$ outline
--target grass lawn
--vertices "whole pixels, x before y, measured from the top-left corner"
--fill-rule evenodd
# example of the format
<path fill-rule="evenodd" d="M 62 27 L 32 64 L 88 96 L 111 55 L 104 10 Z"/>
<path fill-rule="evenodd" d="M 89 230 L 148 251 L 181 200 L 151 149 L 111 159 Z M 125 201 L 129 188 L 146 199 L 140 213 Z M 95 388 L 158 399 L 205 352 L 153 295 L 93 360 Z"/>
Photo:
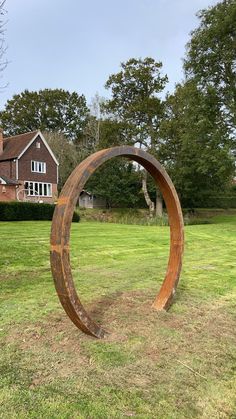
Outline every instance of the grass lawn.
<path fill-rule="evenodd" d="M 175 302 L 168 312 L 155 312 L 151 307 L 152 301 L 163 279 L 167 262 L 169 246 L 169 228 L 88 222 L 73 224 L 71 240 L 71 260 L 77 289 L 82 300 L 94 319 L 102 324 L 110 333 L 109 337 L 100 341 L 82 334 L 69 320 L 63 310 L 56 295 L 50 272 L 49 261 L 49 244 L 50 222 L 22 222 L 0 223 L 0 399 L 0 418 L 69 418 L 166 418 L 170 419 L 197 418 L 236 418 L 236 222 L 236 215 L 215 217 L 214 224 L 185 227 L 186 245 L 183 270 Z"/>

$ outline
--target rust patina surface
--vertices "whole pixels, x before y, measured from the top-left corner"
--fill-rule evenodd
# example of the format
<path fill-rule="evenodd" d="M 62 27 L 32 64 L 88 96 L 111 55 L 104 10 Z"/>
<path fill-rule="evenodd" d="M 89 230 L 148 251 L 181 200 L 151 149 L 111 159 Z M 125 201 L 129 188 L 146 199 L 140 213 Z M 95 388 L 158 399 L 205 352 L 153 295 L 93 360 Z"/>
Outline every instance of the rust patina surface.
<path fill-rule="evenodd" d="M 165 170 L 161 165 L 153 156 L 142 150 L 128 146 L 120 146 L 98 151 L 87 158 L 80 164 L 76 168 L 69 177 L 62 190 L 53 216 L 51 232 L 51 267 L 57 293 L 63 307 L 70 318 L 77 327 L 84 332 L 95 337 L 100 338 L 104 337 L 106 333 L 104 329 L 94 322 L 86 311 L 81 302 L 76 291 L 73 280 L 70 263 L 70 250 L 69 246 L 70 238 L 70 230 L 72 218 L 78 197 L 86 182 L 95 170 L 105 162 L 113 158 L 120 156 L 133 160 L 140 164 L 151 174 L 162 193 L 166 206 L 168 214 L 170 227 L 170 250 L 167 271 L 162 286 L 153 303 L 153 307 L 158 310 L 167 309 L 171 305 L 179 279 L 182 263 L 182 259 L 184 243 L 183 218 L 180 204 L 176 191 L 172 182 Z"/>

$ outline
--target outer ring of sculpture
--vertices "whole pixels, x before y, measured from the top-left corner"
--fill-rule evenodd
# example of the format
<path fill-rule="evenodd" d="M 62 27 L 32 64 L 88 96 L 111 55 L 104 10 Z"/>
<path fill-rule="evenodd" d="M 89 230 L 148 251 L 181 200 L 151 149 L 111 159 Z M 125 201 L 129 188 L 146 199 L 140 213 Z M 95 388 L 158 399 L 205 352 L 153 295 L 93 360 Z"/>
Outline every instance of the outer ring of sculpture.
<path fill-rule="evenodd" d="M 104 329 L 94 322 L 87 313 L 82 304 L 76 292 L 71 271 L 69 243 L 70 239 L 70 229 L 75 206 L 80 193 L 83 189 L 86 182 L 95 170 L 105 162 L 115 157 L 126 157 L 139 163 L 151 174 L 162 193 L 167 209 L 170 227 L 170 249 L 168 265 L 166 275 L 160 290 L 154 301 L 153 306 L 156 310 L 168 309 L 173 299 L 181 271 L 184 242 L 183 217 L 179 200 L 173 184 L 166 171 L 161 165 L 153 156 L 142 150 L 128 146 L 121 146 L 106 149 L 96 152 L 87 158 L 75 168 L 64 185 L 54 212 L 51 231 L 51 250 L 50 254 L 51 262 L 51 267 L 57 293 L 61 303 L 64 309 L 72 321 L 79 329 L 88 334 L 98 338 L 104 337 L 106 333 Z"/>

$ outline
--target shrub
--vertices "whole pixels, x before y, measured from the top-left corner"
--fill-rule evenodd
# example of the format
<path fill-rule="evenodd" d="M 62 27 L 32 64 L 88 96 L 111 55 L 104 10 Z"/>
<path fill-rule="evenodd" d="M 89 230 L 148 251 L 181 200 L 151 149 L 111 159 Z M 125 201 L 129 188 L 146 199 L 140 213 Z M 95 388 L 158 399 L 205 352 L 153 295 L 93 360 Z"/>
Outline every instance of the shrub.
<path fill-rule="evenodd" d="M 12 202 L 0 202 L 0 221 L 15 221 L 38 220 L 52 220 L 53 213 L 56 205 L 43 203 L 42 204 L 38 203 L 20 202 L 14 201 Z M 75 212 L 73 216 L 73 222 L 79 222 L 80 218 L 79 214 Z"/>
<path fill-rule="evenodd" d="M 189 217 L 184 217 L 184 225 L 199 225 L 210 224 L 213 222 L 209 219 L 204 219 L 196 217 L 192 217 L 188 218 Z"/>
<path fill-rule="evenodd" d="M 236 193 L 232 192 L 231 194 L 227 193 L 217 194 L 218 195 L 211 193 L 202 193 L 198 200 L 193 202 L 191 201 L 191 197 L 189 200 L 183 199 L 181 202 L 182 206 L 186 208 L 186 207 L 203 208 L 219 208 L 223 209 L 236 208 Z"/>

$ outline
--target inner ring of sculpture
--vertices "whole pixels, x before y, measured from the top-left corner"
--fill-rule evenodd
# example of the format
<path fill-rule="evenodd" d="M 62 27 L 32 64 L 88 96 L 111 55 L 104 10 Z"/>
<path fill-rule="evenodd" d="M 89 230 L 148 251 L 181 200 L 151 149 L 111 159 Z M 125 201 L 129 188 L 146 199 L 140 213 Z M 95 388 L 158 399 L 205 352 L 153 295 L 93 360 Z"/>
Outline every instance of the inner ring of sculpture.
<path fill-rule="evenodd" d="M 81 331 L 98 338 L 104 337 L 106 333 L 104 329 L 94 322 L 87 313 L 82 304 L 76 292 L 71 271 L 69 246 L 71 222 L 78 197 L 86 182 L 95 170 L 105 162 L 115 157 L 126 157 L 142 165 L 153 177 L 163 196 L 166 206 L 168 214 L 170 229 L 170 249 L 169 258 L 166 275 L 160 290 L 154 301 L 153 306 L 156 310 L 167 309 L 171 305 L 179 279 L 182 263 L 183 248 L 184 244 L 183 221 L 182 213 L 180 203 L 176 191 L 172 182 L 165 170 L 161 165 L 153 156 L 142 150 L 128 146 L 120 146 L 99 151 L 91 155 L 78 165 L 69 177 L 62 190 L 53 217 L 51 232 L 51 267 L 57 293 L 61 303 L 64 309 L 72 321 Z"/>

